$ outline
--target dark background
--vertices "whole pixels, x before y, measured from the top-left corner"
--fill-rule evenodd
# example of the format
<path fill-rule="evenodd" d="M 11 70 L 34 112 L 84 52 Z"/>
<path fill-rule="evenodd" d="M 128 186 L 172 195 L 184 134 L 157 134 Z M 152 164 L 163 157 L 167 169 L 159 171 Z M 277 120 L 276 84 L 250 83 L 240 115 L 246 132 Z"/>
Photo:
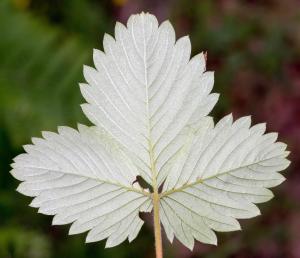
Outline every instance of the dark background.
<path fill-rule="evenodd" d="M 112 249 L 104 249 L 104 243 L 84 244 L 84 235 L 67 236 L 68 226 L 51 226 L 51 217 L 37 214 L 35 209 L 28 207 L 30 199 L 14 191 L 18 183 L 9 174 L 9 166 L 13 157 L 22 152 L 22 145 L 30 142 L 31 136 L 40 136 L 40 130 L 56 130 L 57 125 L 67 125 L 75 127 L 77 122 L 90 124 L 81 112 L 79 105 L 83 102 L 77 83 L 83 81 L 82 72 L 82 64 L 91 64 L 92 48 L 102 48 L 101 43 L 104 32 L 112 34 L 115 20 L 125 22 L 130 14 L 142 11 L 149 11 L 155 14 L 160 21 L 170 19 L 176 30 L 178 36 L 189 34 L 192 42 L 193 54 L 203 51 L 208 51 L 208 69 L 217 71 L 214 92 L 221 92 L 221 97 L 212 114 L 218 119 L 232 110 L 235 117 L 251 114 L 255 123 L 267 121 L 268 131 L 278 131 L 280 141 L 288 142 L 292 164 L 284 173 L 288 180 L 275 189 L 275 198 L 268 203 L 259 205 L 263 215 L 253 219 L 241 221 L 243 232 L 218 233 L 219 245 L 215 247 L 197 243 L 192 253 L 176 241 L 173 246 L 164 241 L 165 257 L 188 258 L 204 257 L 208 258 L 227 257 L 245 258 L 252 257 L 285 257 L 300 258 L 300 64 L 300 2 L 295 0 L 244 1 L 230 0 L 225 1 L 187 0 L 167 1 L 85 0 L 0 0 L 0 258 L 107 258 L 116 257 L 125 258 L 154 257 L 154 248 L 151 222 L 144 226 L 138 237 L 132 244 L 124 243 Z"/>

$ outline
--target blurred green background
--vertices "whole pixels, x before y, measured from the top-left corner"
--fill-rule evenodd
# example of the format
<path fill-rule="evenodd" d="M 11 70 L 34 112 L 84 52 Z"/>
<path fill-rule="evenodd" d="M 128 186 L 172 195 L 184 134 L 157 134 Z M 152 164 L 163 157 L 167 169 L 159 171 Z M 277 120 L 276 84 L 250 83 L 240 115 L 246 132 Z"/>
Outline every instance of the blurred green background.
<path fill-rule="evenodd" d="M 130 14 L 145 11 L 153 12 L 162 21 L 169 18 L 175 27 L 178 36 L 189 34 L 192 42 L 193 52 L 208 51 L 208 70 L 215 70 L 216 81 L 214 91 L 221 93 L 221 98 L 212 114 L 218 118 L 232 111 L 235 117 L 251 114 L 254 122 L 267 121 L 269 131 L 279 131 L 280 140 L 288 143 L 291 154 L 292 166 L 284 173 L 288 180 L 275 189 L 276 198 L 268 203 L 259 205 L 263 215 L 253 219 L 241 221 L 243 232 L 219 233 L 219 247 L 214 247 L 197 243 L 193 253 L 175 241 L 174 245 L 164 242 L 166 257 L 186 258 L 207 257 L 237 257 L 241 258 L 260 257 L 270 258 L 277 257 L 300 258 L 300 52 L 300 2 L 296 0 L 281 1 L 277 0 L 246 0 L 242 1 L 232 0 L 209 1 L 205 0 L 150 0 L 146 1 L 122 0 L 0 0 L 0 258 L 109 258 L 116 257 L 125 258 L 154 257 L 153 239 L 150 219 L 133 244 L 124 243 L 112 249 L 104 249 L 104 243 L 84 244 L 84 235 L 67 236 L 68 226 L 51 226 L 51 217 L 37 214 L 35 209 L 28 207 L 30 200 L 14 191 L 18 183 L 9 175 L 10 165 L 13 157 L 22 152 L 22 145 L 28 143 L 32 136 L 40 136 L 40 130 L 56 130 L 57 125 L 67 125 L 75 127 L 77 122 L 89 124 L 78 106 L 83 102 L 77 83 L 83 81 L 82 64 L 91 64 L 92 48 L 102 48 L 101 43 L 104 32 L 112 34 L 115 20 L 125 22 Z"/>

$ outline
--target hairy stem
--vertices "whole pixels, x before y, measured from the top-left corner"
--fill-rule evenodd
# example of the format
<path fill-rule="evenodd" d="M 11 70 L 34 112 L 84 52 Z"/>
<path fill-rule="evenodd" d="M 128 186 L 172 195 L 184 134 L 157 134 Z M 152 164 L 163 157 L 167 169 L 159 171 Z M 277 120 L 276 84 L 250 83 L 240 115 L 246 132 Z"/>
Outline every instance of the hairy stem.
<path fill-rule="evenodd" d="M 154 226 L 155 244 L 156 258 L 163 258 L 162 244 L 161 229 L 159 211 L 159 198 L 158 189 L 154 189 L 153 196 L 153 201 L 154 219 Z"/>

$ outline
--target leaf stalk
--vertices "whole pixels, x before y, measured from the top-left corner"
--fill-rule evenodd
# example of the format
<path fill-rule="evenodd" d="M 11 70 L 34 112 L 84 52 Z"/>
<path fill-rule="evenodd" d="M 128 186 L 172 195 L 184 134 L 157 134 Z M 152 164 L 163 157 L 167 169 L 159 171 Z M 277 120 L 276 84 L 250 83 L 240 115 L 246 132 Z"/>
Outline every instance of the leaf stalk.
<path fill-rule="evenodd" d="M 159 211 L 159 200 L 160 198 L 158 193 L 158 189 L 156 188 L 154 191 L 152 196 L 153 200 L 154 221 L 154 226 L 155 244 L 156 258 L 163 258 L 162 244 L 161 229 Z"/>

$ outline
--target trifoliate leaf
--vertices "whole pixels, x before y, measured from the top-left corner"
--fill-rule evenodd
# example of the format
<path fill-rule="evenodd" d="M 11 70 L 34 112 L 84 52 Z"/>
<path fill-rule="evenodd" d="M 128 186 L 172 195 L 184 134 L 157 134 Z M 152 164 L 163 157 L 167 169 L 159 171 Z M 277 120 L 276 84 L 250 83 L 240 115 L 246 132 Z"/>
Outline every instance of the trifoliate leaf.
<path fill-rule="evenodd" d="M 278 135 L 273 133 L 265 134 L 265 124 L 260 124 L 250 127 L 251 119 L 246 116 L 233 122 L 230 114 L 214 125 L 213 118 L 207 116 L 217 101 L 219 95 L 211 92 L 214 80 L 213 73 L 205 71 L 205 58 L 202 53 L 190 59 L 191 45 L 188 37 L 182 37 L 176 41 L 173 26 L 167 21 L 159 25 L 154 15 L 141 13 L 130 17 L 126 26 L 116 23 L 115 37 L 104 35 L 104 52 L 94 49 L 94 62 L 96 68 L 84 67 L 84 74 L 87 84 L 81 84 L 80 89 L 87 103 L 82 105 L 84 113 L 96 125 L 92 127 L 79 126 L 78 131 L 67 127 L 59 127 L 58 133 L 43 132 L 43 139 L 32 138 L 33 145 L 24 146 L 27 153 L 15 157 L 12 174 L 22 182 L 17 191 L 34 198 L 31 206 L 38 207 L 40 213 L 54 215 L 53 224 L 73 223 L 70 229 L 70 235 L 88 231 L 87 242 L 102 240 L 108 237 L 107 246 L 117 245 L 127 238 L 131 241 L 136 237 L 143 223 L 138 212 L 152 210 L 154 202 L 158 200 L 160 218 L 170 242 L 175 237 L 192 250 L 195 239 L 205 243 L 216 244 L 217 240 L 214 231 L 231 231 L 240 229 L 237 218 L 249 218 L 258 215 L 259 211 L 255 204 L 267 201 L 273 196 L 268 189 L 281 183 L 284 179 L 278 172 L 288 167 L 286 145 L 276 141 Z M 140 176 L 152 187 L 153 193 L 141 187 L 135 180 Z M 160 198 L 153 198 L 156 193 Z"/>

